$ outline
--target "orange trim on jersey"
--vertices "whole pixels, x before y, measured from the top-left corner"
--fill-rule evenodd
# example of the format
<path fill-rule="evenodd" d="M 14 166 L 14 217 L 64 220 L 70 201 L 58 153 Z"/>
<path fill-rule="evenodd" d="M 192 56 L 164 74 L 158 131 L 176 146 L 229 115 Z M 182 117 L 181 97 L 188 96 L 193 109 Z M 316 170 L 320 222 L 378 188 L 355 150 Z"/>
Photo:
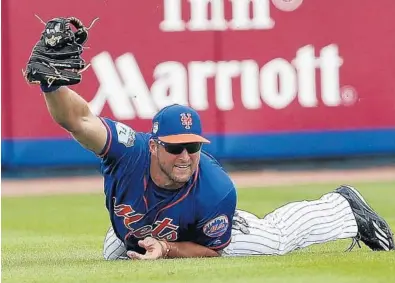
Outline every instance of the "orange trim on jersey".
<path fill-rule="evenodd" d="M 107 136 L 108 140 L 108 143 L 106 147 L 105 146 L 104 151 L 103 153 L 98 156 L 100 157 L 104 157 L 108 152 L 110 148 L 112 141 L 112 134 L 111 130 L 109 126 L 105 121 L 104 119 L 100 117 L 100 119 L 105 126 L 107 130 L 108 138 Z"/>
<path fill-rule="evenodd" d="M 143 196 L 144 204 L 145 202 L 146 211 L 148 211 L 148 204 L 147 200 L 145 196 Z"/>
<path fill-rule="evenodd" d="M 124 238 L 124 242 L 126 242 L 130 235 L 133 235 L 131 234 L 135 231 L 133 230 L 131 231 L 130 231 L 126 234 Z"/>
<path fill-rule="evenodd" d="M 224 248 L 230 244 L 231 238 L 227 241 L 227 242 L 219 246 L 215 247 L 207 247 L 213 250 L 221 249 Z"/>
<path fill-rule="evenodd" d="M 147 182 L 146 176 L 145 175 L 143 180 L 144 186 L 144 193 L 143 198 L 146 208 L 147 212 L 148 210 L 148 204 L 147 200 L 145 196 L 145 194 L 147 187 L 148 183 Z"/>
<path fill-rule="evenodd" d="M 144 191 L 146 191 L 147 187 L 147 180 L 145 175 L 143 180 L 144 186 Z"/>
<path fill-rule="evenodd" d="M 174 202 L 169 204 L 163 208 L 159 210 L 155 218 L 156 219 L 158 217 L 159 213 L 166 209 L 167 209 L 175 205 L 180 202 L 184 199 L 186 198 L 186 197 L 190 192 L 192 188 L 195 184 L 199 173 L 199 167 L 198 167 L 195 174 L 195 177 L 192 183 L 185 194 L 179 199 L 178 200 Z"/>

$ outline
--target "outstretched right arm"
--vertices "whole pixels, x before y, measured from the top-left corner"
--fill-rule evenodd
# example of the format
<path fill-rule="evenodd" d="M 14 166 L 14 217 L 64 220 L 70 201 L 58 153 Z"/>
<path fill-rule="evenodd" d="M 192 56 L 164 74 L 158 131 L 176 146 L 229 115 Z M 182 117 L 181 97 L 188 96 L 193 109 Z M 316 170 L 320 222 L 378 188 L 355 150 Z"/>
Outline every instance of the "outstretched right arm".
<path fill-rule="evenodd" d="M 52 117 L 56 122 L 70 133 L 81 145 L 99 155 L 106 144 L 107 134 L 106 127 L 99 117 L 95 116 L 90 110 L 86 101 L 75 92 L 65 86 L 78 84 L 81 80 L 81 73 L 85 70 L 87 65 L 81 57 L 84 48 L 84 44 L 88 37 L 88 29 L 91 27 L 86 28 L 81 21 L 73 17 L 66 18 L 62 17 L 58 17 L 47 22 L 39 40 L 34 46 L 26 67 L 23 73 L 27 83 L 39 85 L 45 92 L 45 98 L 48 109 Z"/>
<path fill-rule="evenodd" d="M 107 130 L 100 118 L 93 114 L 90 110 L 87 102 L 79 95 L 74 91 L 65 86 L 63 86 L 52 92 L 45 93 L 45 98 L 48 110 L 55 122 L 56 122 L 73 136 L 81 145 L 97 154 L 99 154 L 105 146 L 107 137 Z"/>

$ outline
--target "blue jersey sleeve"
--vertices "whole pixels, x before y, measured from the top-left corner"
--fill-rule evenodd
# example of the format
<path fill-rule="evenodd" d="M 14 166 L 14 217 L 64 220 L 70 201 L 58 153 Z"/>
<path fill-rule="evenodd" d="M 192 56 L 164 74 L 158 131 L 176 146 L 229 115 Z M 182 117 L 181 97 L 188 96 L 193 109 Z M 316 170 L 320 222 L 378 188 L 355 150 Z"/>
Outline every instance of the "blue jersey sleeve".
<path fill-rule="evenodd" d="M 107 130 L 107 138 L 105 146 L 99 155 L 102 159 L 102 164 L 105 169 L 111 168 L 121 163 L 131 169 L 138 163 L 140 159 L 144 157 L 148 148 L 149 134 L 134 131 L 132 128 L 122 123 L 106 118 L 101 118 Z"/>
<path fill-rule="evenodd" d="M 196 234 L 197 236 L 196 243 L 207 247 L 216 250 L 220 250 L 226 247 L 230 242 L 231 238 L 232 220 L 235 212 L 237 199 L 236 191 L 233 189 L 214 207 L 213 211 L 208 211 L 202 219 L 198 222 Z"/>

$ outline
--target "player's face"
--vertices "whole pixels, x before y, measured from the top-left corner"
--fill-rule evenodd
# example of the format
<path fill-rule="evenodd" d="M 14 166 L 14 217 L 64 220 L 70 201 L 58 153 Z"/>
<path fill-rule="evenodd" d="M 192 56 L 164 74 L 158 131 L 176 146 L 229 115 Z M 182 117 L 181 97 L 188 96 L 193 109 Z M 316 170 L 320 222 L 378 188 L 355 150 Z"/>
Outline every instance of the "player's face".
<path fill-rule="evenodd" d="M 157 153 L 158 163 L 161 170 L 169 179 L 175 183 L 184 183 L 188 181 L 196 170 L 200 159 L 200 155 L 201 143 L 175 144 L 166 144 L 161 142 L 157 142 Z"/>

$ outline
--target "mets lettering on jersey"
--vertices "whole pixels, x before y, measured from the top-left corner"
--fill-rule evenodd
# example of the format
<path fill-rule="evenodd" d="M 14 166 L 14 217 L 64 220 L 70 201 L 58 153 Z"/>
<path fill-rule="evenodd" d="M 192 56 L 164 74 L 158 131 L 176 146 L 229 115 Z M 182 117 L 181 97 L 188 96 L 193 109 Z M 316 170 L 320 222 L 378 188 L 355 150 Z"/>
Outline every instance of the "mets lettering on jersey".
<path fill-rule="evenodd" d="M 177 230 L 180 227 L 172 224 L 173 219 L 165 218 L 161 221 L 157 221 L 152 225 L 146 225 L 138 229 L 134 230 L 131 225 L 141 220 L 145 216 L 142 214 L 136 213 L 130 205 L 125 205 L 121 204 L 114 207 L 114 211 L 116 215 L 123 218 L 124 225 L 131 230 L 126 236 L 126 238 L 132 236 L 136 238 L 142 239 L 149 236 L 159 239 L 164 239 L 168 241 L 176 241 L 178 237 Z"/>

